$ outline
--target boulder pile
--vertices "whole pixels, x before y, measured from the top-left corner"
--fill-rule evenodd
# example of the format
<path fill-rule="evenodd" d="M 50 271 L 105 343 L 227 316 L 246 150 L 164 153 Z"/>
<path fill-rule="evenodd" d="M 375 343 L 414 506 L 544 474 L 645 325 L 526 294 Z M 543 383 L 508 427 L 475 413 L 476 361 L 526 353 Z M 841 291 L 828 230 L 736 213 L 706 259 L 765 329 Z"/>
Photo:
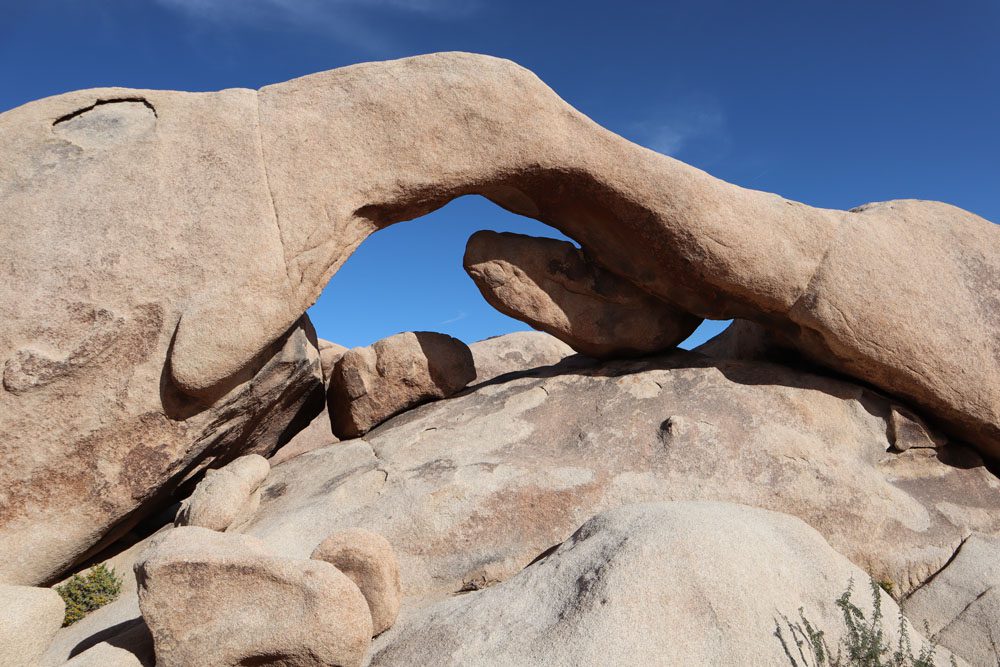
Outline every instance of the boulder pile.
<path fill-rule="evenodd" d="M 0 543 L 0 665 L 198 665 L 785 664 L 808 617 L 832 644 L 851 644 L 836 601 L 848 593 L 881 642 L 894 642 L 901 627 L 915 646 L 938 642 L 936 664 L 992 664 L 999 659 L 1000 421 L 1000 227 L 951 205 L 922 201 L 886 201 L 845 211 L 821 209 L 735 186 L 612 134 L 569 106 L 532 73 L 508 61 L 473 54 L 443 53 L 332 70 L 262 88 L 200 93 L 106 88 L 55 95 L 0 114 Z M 404 332 L 352 350 L 318 338 L 304 311 L 367 235 L 469 193 L 553 226 L 574 242 L 484 231 L 469 238 L 463 265 L 489 304 L 538 329 L 467 344 L 440 332 Z M 121 574 L 120 597 L 62 629 L 64 602 L 49 586 L 97 562 Z M 674 349 L 705 319 L 734 319 L 728 331 L 692 352 Z"/>

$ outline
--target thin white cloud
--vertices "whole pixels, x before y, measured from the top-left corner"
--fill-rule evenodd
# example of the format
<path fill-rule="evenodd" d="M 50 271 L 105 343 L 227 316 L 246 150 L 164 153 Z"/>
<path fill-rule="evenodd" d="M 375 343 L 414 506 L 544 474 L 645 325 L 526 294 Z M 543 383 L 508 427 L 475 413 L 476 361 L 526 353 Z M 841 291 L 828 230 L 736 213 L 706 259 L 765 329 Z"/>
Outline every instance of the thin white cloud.
<path fill-rule="evenodd" d="M 478 7 L 481 0 L 153 0 L 160 5 L 199 21 L 208 21 L 224 25 L 241 24 L 258 27 L 269 26 L 324 32 L 343 42 L 372 51 L 384 50 L 389 44 L 382 31 L 377 27 L 379 18 L 394 14 L 417 16 L 444 20 L 464 17 L 474 12 Z"/>
<path fill-rule="evenodd" d="M 675 157 L 700 149 L 709 148 L 711 153 L 717 153 L 728 146 L 729 138 L 725 114 L 719 104 L 710 100 L 699 99 L 675 102 L 668 111 L 658 114 L 655 120 L 638 123 L 634 126 L 640 143 L 658 152 Z"/>
<path fill-rule="evenodd" d="M 454 323 L 464 319 L 468 316 L 466 312 L 461 312 L 455 316 L 455 317 L 439 322 L 439 325 L 445 325 Z"/>

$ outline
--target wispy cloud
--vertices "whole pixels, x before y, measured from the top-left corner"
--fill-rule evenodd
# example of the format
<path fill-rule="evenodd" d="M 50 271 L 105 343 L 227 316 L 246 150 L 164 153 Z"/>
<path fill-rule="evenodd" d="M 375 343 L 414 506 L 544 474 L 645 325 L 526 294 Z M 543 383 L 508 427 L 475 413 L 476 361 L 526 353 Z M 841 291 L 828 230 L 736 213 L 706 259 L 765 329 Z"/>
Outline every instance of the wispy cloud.
<path fill-rule="evenodd" d="M 452 19 L 465 17 L 476 11 L 482 0 L 153 0 L 162 6 L 184 14 L 193 19 L 226 25 L 241 24 L 262 27 L 270 26 L 324 32 L 341 41 L 371 51 L 381 51 L 388 45 L 383 31 L 378 28 L 378 19 L 394 14 L 437 19 Z"/>
<path fill-rule="evenodd" d="M 730 142 L 725 113 L 720 105 L 714 100 L 703 98 L 693 98 L 672 103 L 669 109 L 656 114 L 654 118 L 635 124 L 634 129 L 640 143 L 658 152 L 675 157 L 693 153 L 698 154 L 703 158 L 714 159 L 727 150 Z"/>
<path fill-rule="evenodd" d="M 466 312 L 461 312 L 454 317 L 453 317 L 440 322 L 439 321 L 439 325 L 445 325 L 454 323 L 464 319 L 468 316 Z"/>

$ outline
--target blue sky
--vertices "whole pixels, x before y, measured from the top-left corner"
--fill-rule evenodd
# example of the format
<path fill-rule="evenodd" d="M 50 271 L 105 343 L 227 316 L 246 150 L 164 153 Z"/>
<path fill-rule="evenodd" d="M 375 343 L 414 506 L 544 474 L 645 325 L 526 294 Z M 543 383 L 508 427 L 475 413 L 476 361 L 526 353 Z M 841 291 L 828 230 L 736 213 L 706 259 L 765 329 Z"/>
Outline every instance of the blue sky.
<path fill-rule="evenodd" d="M 534 70 L 565 99 L 605 126 L 641 144 L 672 155 L 727 180 L 819 206 L 847 208 L 870 201 L 900 198 L 941 199 L 1000 222 L 1000 3 L 996 0 L 839 0 L 712 0 L 591 2 L 476 0 L 0 0 L 0 111 L 51 94 L 102 85 L 197 90 L 259 86 L 357 62 L 448 50 L 474 51 L 510 58 Z M 354 347 L 402 330 L 437 330 L 469 341 L 526 327 L 490 309 L 460 267 L 466 237 L 482 228 L 555 236 L 554 229 L 507 213 L 480 199 L 464 198 L 425 218 L 389 228 L 372 236 L 335 277 L 310 312 L 321 336 Z M 719 330 L 709 325 L 698 338 Z"/>

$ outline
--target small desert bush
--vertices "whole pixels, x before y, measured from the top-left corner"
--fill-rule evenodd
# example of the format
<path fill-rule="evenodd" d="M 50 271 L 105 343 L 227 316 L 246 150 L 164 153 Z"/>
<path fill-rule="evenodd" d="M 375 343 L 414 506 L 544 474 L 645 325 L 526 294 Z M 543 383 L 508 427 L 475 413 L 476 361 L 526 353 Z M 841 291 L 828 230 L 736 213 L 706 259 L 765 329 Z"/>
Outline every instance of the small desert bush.
<path fill-rule="evenodd" d="M 117 598 L 121 592 L 122 578 L 113 570 L 100 563 L 85 574 L 74 574 L 66 583 L 55 588 L 64 601 L 66 607 L 63 627 L 68 626 L 82 619 L 86 614 L 111 602 Z"/>
<path fill-rule="evenodd" d="M 880 592 L 884 588 L 873 580 L 870 582 L 873 601 L 872 619 L 867 619 L 862 611 L 851 600 L 854 583 L 852 579 L 847 589 L 835 602 L 841 612 L 846 632 L 834 651 L 829 647 L 824 632 L 809 621 L 800 607 L 798 623 L 783 616 L 781 622 L 777 621 L 774 635 L 779 641 L 792 667 L 937 667 L 934 658 L 937 647 L 936 638 L 930 636 L 930 644 L 924 646 L 914 655 L 907 623 L 900 612 L 897 646 L 892 647 L 885 634 Z M 955 667 L 955 658 L 949 663 Z M 784 635 L 785 628 L 791 637 Z"/>

